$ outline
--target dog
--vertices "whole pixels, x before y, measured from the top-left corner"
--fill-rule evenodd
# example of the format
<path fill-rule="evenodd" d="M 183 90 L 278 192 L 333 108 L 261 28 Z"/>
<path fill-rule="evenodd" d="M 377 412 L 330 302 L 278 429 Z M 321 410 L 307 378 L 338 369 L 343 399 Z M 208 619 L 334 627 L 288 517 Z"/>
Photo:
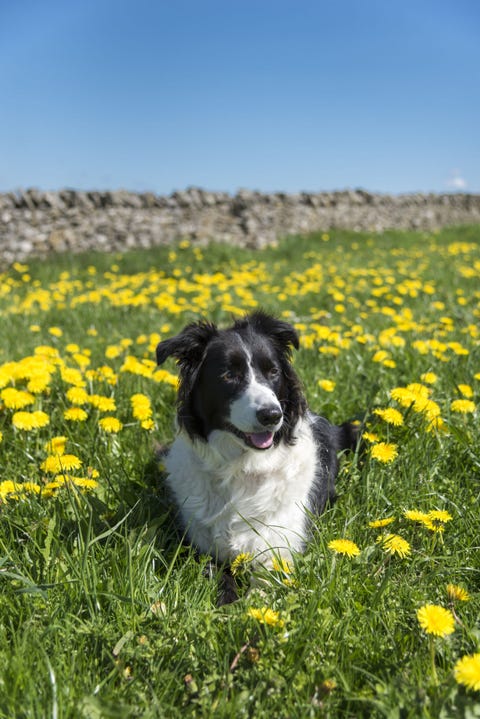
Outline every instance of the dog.
<path fill-rule="evenodd" d="M 178 335 L 160 342 L 155 352 L 159 366 L 173 356 L 179 367 L 179 384 L 177 400 L 177 435 L 165 457 L 166 481 L 176 503 L 187 538 L 200 553 L 210 555 L 217 564 L 227 564 L 240 554 L 247 553 L 269 568 L 277 556 L 287 560 L 304 549 L 312 517 L 320 514 L 335 497 L 335 483 L 339 466 L 338 453 L 356 446 L 358 432 L 352 423 L 335 426 L 309 409 L 298 377 L 291 363 L 292 348 L 299 349 L 299 337 L 293 326 L 262 311 L 257 311 L 236 321 L 228 329 L 218 329 L 215 324 L 203 321 L 188 325 Z"/>

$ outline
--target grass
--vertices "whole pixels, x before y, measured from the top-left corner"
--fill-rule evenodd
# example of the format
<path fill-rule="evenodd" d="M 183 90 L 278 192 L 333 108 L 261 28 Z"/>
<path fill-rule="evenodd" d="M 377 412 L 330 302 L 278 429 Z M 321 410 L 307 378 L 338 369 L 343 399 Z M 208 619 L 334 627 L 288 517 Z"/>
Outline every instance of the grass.
<path fill-rule="evenodd" d="M 204 250 L 182 242 L 176 247 L 118 255 L 63 256 L 13 267 L 0 276 L 0 584 L 0 717 L 210 717 L 467 717 L 479 715 L 480 693 L 458 681 L 453 668 L 461 657 L 480 652 L 479 474 L 480 466 L 478 408 L 480 389 L 480 227 L 463 227 L 430 234 L 396 232 L 374 235 L 341 232 L 291 239 L 258 253 L 216 245 Z M 207 577 L 207 557 L 197 559 L 177 534 L 174 515 L 153 457 L 155 444 L 166 444 L 173 436 L 175 364 L 158 371 L 153 362 L 156 343 L 201 315 L 222 323 L 259 305 L 296 324 L 303 347 L 294 359 L 312 408 L 337 423 L 368 410 L 369 426 L 362 453 L 343 460 L 336 504 L 319 519 L 305 555 L 271 573 L 259 572 L 251 590 L 249 566 L 240 565 L 241 600 L 231 606 L 216 610 L 217 579 Z M 454 633 L 437 636 L 419 625 L 417 610 L 428 604 L 440 605 L 454 614 Z M 354 556 L 333 551 L 331 541 L 348 538 L 360 551 Z M 450 583 L 468 591 L 467 602 L 446 593 Z M 64 413 L 73 407 L 85 410 L 85 420 L 71 421 Z M 104 417 L 116 417 L 122 427 L 102 423 Z"/>

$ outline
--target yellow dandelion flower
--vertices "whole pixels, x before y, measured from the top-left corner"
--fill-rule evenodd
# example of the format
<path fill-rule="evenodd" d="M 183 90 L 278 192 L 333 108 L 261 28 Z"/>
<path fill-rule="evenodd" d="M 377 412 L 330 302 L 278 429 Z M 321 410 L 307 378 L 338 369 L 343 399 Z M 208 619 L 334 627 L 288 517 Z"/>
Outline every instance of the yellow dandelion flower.
<path fill-rule="evenodd" d="M 178 376 L 175 375 L 166 370 L 162 369 L 158 369 L 152 373 L 152 377 L 154 381 L 164 383 L 176 388 L 178 387 L 179 380 Z"/>
<path fill-rule="evenodd" d="M 122 346 L 116 345 L 108 345 L 105 351 L 105 357 L 108 359 L 114 359 L 118 357 L 122 354 L 123 350 Z"/>
<path fill-rule="evenodd" d="M 95 394 L 93 394 L 88 397 L 88 400 L 92 406 L 93 406 L 101 412 L 107 412 L 116 410 L 116 404 L 114 398 Z"/>
<path fill-rule="evenodd" d="M 326 379 L 323 379 L 318 381 L 318 386 L 324 391 L 329 392 L 333 392 L 335 388 L 336 385 L 334 381 Z"/>
<path fill-rule="evenodd" d="M 230 566 L 231 573 L 234 575 L 245 569 L 247 565 L 251 563 L 254 557 L 252 553 L 248 552 L 244 552 L 237 555 L 232 562 Z"/>
<path fill-rule="evenodd" d="M 272 563 L 272 567 L 274 571 L 281 572 L 286 574 L 290 574 L 293 572 L 293 568 L 291 562 L 290 562 L 284 558 L 280 557 L 274 557 Z"/>
<path fill-rule="evenodd" d="M 265 606 L 261 608 L 254 608 L 252 607 L 247 610 L 247 616 L 251 617 L 258 621 L 259 623 L 280 628 L 284 626 L 284 620 L 280 617 L 280 613 L 269 608 Z"/>
<path fill-rule="evenodd" d="M 35 494 L 40 494 L 41 490 L 41 488 L 39 484 L 32 482 L 28 481 L 23 483 L 22 487 L 24 492 L 29 492 Z"/>
<path fill-rule="evenodd" d="M 28 391 L 34 394 L 40 394 L 44 392 L 48 387 L 51 381 L 51 374 L 47 372 L 41 373 L 39 372 L 34 374 L 28 382 L 27 387 Z"/>
<path fill-rule="evenodd" d="M 428 384 L 435 384 L 438 380 L 438 376 L 433 372 L 427 372 L 421 375 L 421 377 L 422 381 Z"/>
<path fill-rule="evenodd" d="M 360 436 L 366 441 L 374 443 L 379 441 L 380 437 L 376 434 L 372 432 L 368 431 L 365 432 Z"/>
<path fill-rule="evenodd" d="M 399 557 L 404 558 L 410 554 L 411 554 L 411 548 L 409 542 L 397 534 L 388 534 L 379 536 L 376 541 L 381 545 L 385 552 L 398 555 Z"/>
<path fill-rule="evenodd" d="M 471 386 L 466 384 L 458 384 L 457 387 L 459 391 L 465 398 L 470 399 L 473 397 L 473 390 Z"/>
<path fill-rule="evenodd" d="M 35 400 L 34 395 L 29 392 L 11 387 L 7 387 L 0 392 L 0 396 L 6 408 L 11 409 L 22 409 L 27 406 L 34 404 Z"/>
<path fill-rule="evenodd" d="M 393 408 L 379 409 L 375 409 L 373 413 L 378 416 L 387 423 L 396 426 L 401 426 L 404 421 L 403 416 L 400 411 Z"/>
<path fill-rule="evenodd" d="M 469 689 L 476 691 L 480 691 L 480 652 L 472 655 L 467 655 L 458 660 L 454 667 L 454 675 L 457 682 L 465 686 Z"/>
<path fill-rule="evenodd" d="M 371 447 L 370 454 L 372 458 L 385 464 L 393 462 L 397 458 L 398 454 L 398 450 L 395 444 L 383 442 L 379 442 Z"/>
<path fill-rule="evenodd" d="M 417 614 L 417 618 L 421 627 L 426 633 L 441 637 L 444 637 L 453 633 L 455 629 L 455 622 L 454 617 L 451 611 L 438 605 L 431 604 L 427 604 L 418 609 Z"/>
<path fill-rule="evenodd" d="M 50 334 L 53 336 L 58 338 L 62 336 L 63 334 L 63 330 L 62 332 L 61 328 L 54 326 L 56 327 L 50 327 L 48 330 L 49 334 Z"/>
<path fill-rule="evenodd" d="M 459 399 L 451 401 L 450 409 L 454 412 L 466 414 L 475 412 L 476 406 L 474 402 L 468 399 Z"/>
<path fill-rule="evenodd" d="M 360 555 L 360 549 L 356 543 L 347 539 L 341 538 L 339 539 L 330 541 L 327 546 L 333 551 L 338 554 L 346 555 L 350 558 Z"/>
<path fill-rule="evenodd" d="M 447 585 L 447 594 L 448 598 L 452 601 L 458 600 L 459 601 L 469 601 L 470 597 L 469 593 L 462 587 L 451 583 Z"/>
<path fill-rule="evenodd" d="M 147 419 L 142 421 L 141 420 L 140 426 L 147 431 L 151 431 L 155 428 L 155 424 L 153 420 L 154 419 Z"/>
<path fill-rule="evenodd" d="M 405 510 L 403 514 L 408 519 L 412 521 L 423 523 L 428 522 L 429 518 L 428 513 L 423 512 L 418 510 Z"/>
<path fill-rule="evenodd" d="M 81 422 L 85 421 L 88 417 L 87 412 L 83 409 L 79 407 L 73 407 L 64 411 L 64 418 L 68 421 Z"/>
<path fill-rule="evenodd" d="M 61 455 L 49 455 L 41 465 L 41 469 L 48 473 L 55 474 L 62 472 L 80 468 L 83 462 L 75 455 L 67 454 Z"/>
<path fill-rule="evenodd" d="M 0 499 L 4 499 L 13 498 L 13 499 L 18 498 L 19 485 L 15 483 L 11 480 L 5 480 L 0 483 Z"/>
<path fill-rule="evenodd" d="M 0 443 L 2 442 L 3 438 L 3 434 L 0 430 Z"/>
<path fill-rule="evenodd" d="M 368 525 L 371 528 L 382 528 L 389 525 L 395 521 L 395 517 L 390 517 L 386 518 L 375 520 L 369 522 Z"/>
<path fill-rule="evenodd" d="M 110 417 L 105 417 L 99 420 L 99 425 L 105 432 L 110 433 L 117 433 L 124 427 L 121 421 L 114 417 L 108 416 Z"/>
<path fill-rule="evenodd" d="M 33 417 L 34 425 L 35 428 L 41 428 L 49 425 L 50 421 L 48 414 L 39 410 L 37 410 L 31 413 Z"/>
<path fill-rule="evenodd" d="M 453 518 L 449 512 L 445 510 L 431 510 L 427 515 L 430 520 L 438 521 L 443 523 L 451 521 Z"/>
<path fill-rule="evenodd" d="M 417 397 L 424 398 L 428 398 L 430 394 L 431 390 L 427 387 L 420 383 L 411 383 L 407 385 L 406 389 Z"/>
<path fill-rule="evenodd" d="M 76 405 L 82 405 L 88 403 L 89 396 L 86 390 L 82 387 L 76 386 L 72 386 L 66 393 L 66 397 L 71 404 Z"/>
<path fill-rule="evenodd" d="M 81 387 L 85 386 L 86 383 L 81 372 L 77 368 L 61 367 L 60 371 L 62 380 L 68 384 Z"/>
<path fill-rule="evenodd" d="M 48 425 L 50 421 L 49 417 L 45 412 L 41 411 L 30 412 L 22 411 L 17 411 L 12 418 L 12 424 L 17 429 L 28 431 L 41 428 Z"/>
<path fill-rule="evenodd" d="M 71 477 L 71 482 L 75 485 L 83 489 L 88 490 L 92 490 L 98 487 L 98 482 L 94 479 L 86 477 Z"/>
<path fill-rule="evenodd" d="M 140 421 L 151 420 L 152 410 L 150 400 L 147 396 L 141 393 L 138 393 L 131 396 L 131 404 L 134 418 Z"/>
<path fill-rule="evenodd" d="M 67 441 L 67 437 L 63 436 L 55 436 L 45 444 L 45 449 L 49 454 L 54 455 L 63 455 L 65 452 L 65 448 Z"/>

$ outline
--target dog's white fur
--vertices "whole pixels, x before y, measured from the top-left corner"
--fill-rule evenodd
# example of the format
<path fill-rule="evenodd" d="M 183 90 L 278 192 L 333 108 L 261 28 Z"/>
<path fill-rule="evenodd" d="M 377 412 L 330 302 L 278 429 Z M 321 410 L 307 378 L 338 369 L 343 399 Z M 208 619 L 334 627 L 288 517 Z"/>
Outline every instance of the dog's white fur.
<path fill-rule="evenodd" d="M 309 414 L 296 425 L 296 442 L 291 447 L 281 443 L 265 452 L 245 448 L 244 444 L 231 433 L 219 430 L 213 431 L 206 442 L 190 438 L 185 431 L 180 430 L 166 458 L 167 482 L 174 495 L 190 539 L 200 551 L 211 555 L 220 562 L 233 559 L 238 553 L 251 552 L 262 564 L 270 565 L 274 555 L 289 559 L 292 551 L 299 551 L 304 547 L 307 519 L 305 509 L 308 505 L 308 494 L 314 482 L 316 450 Z"/>

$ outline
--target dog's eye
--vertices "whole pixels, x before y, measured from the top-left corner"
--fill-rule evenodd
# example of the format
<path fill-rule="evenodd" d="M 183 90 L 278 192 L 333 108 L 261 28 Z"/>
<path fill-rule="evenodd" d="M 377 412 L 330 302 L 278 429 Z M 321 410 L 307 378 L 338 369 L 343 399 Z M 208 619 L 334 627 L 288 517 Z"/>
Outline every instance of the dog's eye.
<path fill-rule="evenodd" d="M 240 381 L 242 377 L 240 372 L 241 371 L 232 369 L 233 370 L 228 370 L 221 375 L 221 379 L 227 382 L 231 383 L 235 383 Z"/>
<path fill-rule="evenodd" d="M 266 373 L 267 378 L 269 379 L 273 379 L 277 378 L 280 374 L 280 372 L 279 368 L 275 367 L 271 367 Z"/>

